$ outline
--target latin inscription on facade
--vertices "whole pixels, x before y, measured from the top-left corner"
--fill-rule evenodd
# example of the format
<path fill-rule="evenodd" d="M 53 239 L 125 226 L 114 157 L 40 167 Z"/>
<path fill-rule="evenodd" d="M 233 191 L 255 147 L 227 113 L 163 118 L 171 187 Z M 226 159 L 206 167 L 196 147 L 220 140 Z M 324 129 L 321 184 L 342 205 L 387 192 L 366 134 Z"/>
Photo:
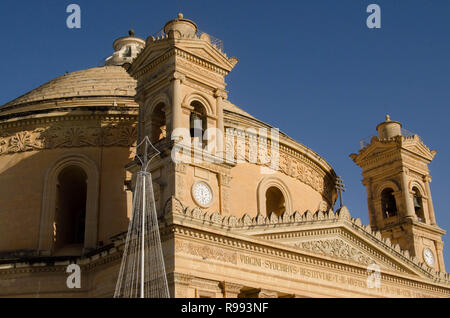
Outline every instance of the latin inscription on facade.
<path fill-rule="evenodd" d="M 210 259 L 243 267 L 252 268 L 266 272 L 268 271 L 288 276 L 295 279 L 323 281 L 336 285 L 346 286 L 350 289 L 358 288 L 363 289 L 367 289 L 368 293 L 375 293 L 380 295 L 394 297 L 416 297 L 421 298 L 434 296 L 418 292 L 387 285 L 382 283 L 380 288 L 376 289 L 368 289 L 367 285 L 366 278 L 361 279 L 347 276 L 322 270 L 318 270 L 301 267 L 297 265 L 271 260 L 264 258 L 246 254 L 229 251 L 223 249 L 201 245 L 183 241 L 177 241 L 175 245 L 176 247 L 176 253 L 181 253 L 201 257 L 205 260 Z"/>

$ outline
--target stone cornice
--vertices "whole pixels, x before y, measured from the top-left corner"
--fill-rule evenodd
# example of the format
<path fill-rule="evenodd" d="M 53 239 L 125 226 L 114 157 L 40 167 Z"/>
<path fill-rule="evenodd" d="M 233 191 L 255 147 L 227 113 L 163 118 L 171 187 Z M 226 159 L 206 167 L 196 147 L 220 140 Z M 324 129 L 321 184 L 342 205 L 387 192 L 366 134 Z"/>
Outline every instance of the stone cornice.
<path fill-rule="evenodd" d="M 428 234 L 441 236 L 446 234 L 446 231 L 436 225 L 431 225 L 421 222 L 414 220 L 412 220 L 414 227 L 415 227 L 413 231 L 415 231 L 419 230 Z"/>
<path fill-rule="evenodd" d="M 25 127 L 34 126 L 38 127 L 41 125 L 46 125 L 59 122 L 78 121 L 86 121 L 95 120 L 119 122 L 122 121 L 130 121 L 137 120 L 138 114 L 138 110 L 124 111 L 120 109 L 117 110 L 111 109 L 107 111 L 100 111 L 94 114 L 90 112 L 81 110 L 82 111 L 66 112 L 53 112 L 40 115 L 32 115 L 1 122 L 0 120 L 0 129 L 5 129 Z"/>
<path fill-rule="evenodd" d="M 324 270 L 338 271 L 342 273 L 367 276 L 366 267 L 355 264 L 345 264 L 339 261 L 328 257 L 320 256 L 305 251 L 301 251 L 297 248 L 264 239 L 241 234 L 228 230 L 223 227 L 209 226 L 203 223 L 197 226 L 185 220 L 182 224 L 175 224 L 164 228 L 169 235 L 173 235 L 177 243 L 181 239 L 193 239 L 197 242 L 209 243 L 209 247 L 205 247 L 201 251 L 214 253 L 213 246 L 217 246 L 223 254 L 218 260 L 234 262 L 232 258 L 227 258 L 228 251 L 258 254 L 274 258 L 283 262 L 294 263 L 299 265 L 312 266 L 316 268 L 320 267 Z M 81 266 L 83 272 L 98 270 L 100 266 L 106 265 L 120 260 L 124 245 L 124 237 L 115 241 L 114 246 L 89 257 L 79 258 L 74 261 L 57 262 L 50 266 L 44 263 L 30 265 L 26 263 L 6 264 L 0 266 L 0 277 L 8 276 L 26 273 L 51 272 L 65 272 L 66 267 L 71 263 L 75 263 Z M 423 278 L 416 277 L 406 274 L 385 271 L 381 273 L 382 280 L 403 287 L 446 295 L 450 295 L 450 285 L 448 279 L 448 274 L 442 274 L 438 277 L 430 277 L 431 281 L 423 281 Z M 344 209 L 338 212 L 334 218 L 357 225 L 359 219 L 349 219 L 348 211 Z M 343 232 L 345 236 L 345 227 Z"/>
<path fill-rule="evenodd" d="M 0 119 L 4 116 L 9 116 L 26 112 L 39 111 L 49 110 L 47 111 L 75 108 L 103 107 L 114 108 L 124 108 L 124 110 L 131 108 L 137 108 L 138 106 L 135 102 L 133 96 L 122 96 L 119 95 L 115 96 L 88 96 L 72 97 L 49 99 L 24 103 L 7 107 L 0 107 Z"/>
<path fill-rule="evenodd" d="M 152 71 L 171 57 L 174 56 L 180 57 L 184 59 L 205 69 L 209 70 L 222 76 L 228 75 L 229 71 L 207 60 L 180 48 L 175 47 L 167 50 L 159 56 L 151 61 L 147 64 L 135 70 L 133 68 L 129 70 L 130 74 L 137 79 L 143 76 L 143 75 Z"/>
<path fill-rule="evenodd" d="M 189 52 L 186 50 L 179 48 L 175 48 L 176 55 L 185 59 L 197 65 L 214 72 L 222 76 L 226 76 L 232 70 L 228 70 L 212 62 L 194 54 Z"/>
<path fill-rule="evenodd" d="M 442 272 L 436 272 L 423 263 L 418 262 L 417 257 L 410 257 L 408 250 L 402 250 L 398 244 L 392 244 L 388 238 L 382 238 L 381 231 L 372 231 L 370 225 L 363 226 L 360 219 L 351 218 L 350 214 L 345 206 L 336 213 L 331 210 L 327 212 L 323 212 L 319 211 L 313 214 L 309 210 L 304 213 L 295 212 L 291 215 L 285 212 L 280 218 L 273 213 L 269 217 L 265 217 L 260 214 L 252 218 L 245 213 L 240 219 L 232 215 L 224 217 L 217 213 L 207 213 L 197 207 L 191 209 L 185 208 L 177 199 L 172 198 L 165 210 L 166 217 L 173 218 L 173 222 L 188 225 L 187 220 L 192 220 L 192 224 L 196 224 L 213 229 L 220 229 L 227 232 L 241 233 L 257 235 L 259 227 L 263 234 L 272 231 L 280 231 L 291 232 L 300 227 L 315 224 L 322 225 L 328 222 L 337 223 L 346 228 L 355 231 L 364 237 L 369 241 L 374 243 L 377 247 L 400 262 L 410 267 L 415 271 L 430 279 L 444 283 L 450 284 L 450 275 Z M 172 216 L 167 214 L 168 210 L 173 210 Z M 333 227 L 337 226 L 333 223 Z"/>
<path fill-rule="evenodd" d="M 106 250 L 88 257 L 79 257 L 72 260 L 62 261 L 57 261 L 50 265 L 50 264 L 44 262 L 31 264 L 26 262 L 14 263 L 0 265 L 0 277 L 7 275 L 17 274 L 32 273 L 53 272 L 66 273 L 67 266 L 71 264 L 76 264 L 80 266 L 82 272 L 86 272 L 94 270 L 98 267 L 109 263 L 119 261 L 121 258 L 123 250 L 123 245 L 112 247 Z"/>
<path fill-rule="evenodd" d="M 215 252 L 220 250 L 220 257 L 216 259 L 236 265 L 234 258 L 230 253 L 237 252 L 253 254 L 256 253 L 262 256 L 276 258 L 277 260 L 289 263 L 293 262 L 299 265 L 318 267 L 322 267 L 322 271 L 330 270 L 344 272 L 347 274 L 366 275 L 367 271 L 366 266 L 359 266 L 355 264 L 343 263 L 338 260 L 302 251 L 294 247 L 264 240 L 253 237 L 245 236 L 230 232 L 219 232 L 212 229 L 199 226 L 199 228 L 186 223 L 175 226 L 175 238 L 178 242 L 190 239 L 204 247 L 196 252 L 207 253 L 199 255 L 208 258 L 214 258 Z M 382 279 L 396 284 L 406 286 L 410 288 L 417 288 L 424 289 L 428 291 L 441 293 L 450 296 L 450 285 L 448 280 L 436 278 L 427 282 L 416 276 L 406 275 L 399 273 L 382 271 L 381 275 Z M 216 250 L 213 246 L 217 246 Z"/>
<path fill-rule="evenodd" d="M 359 150 L 358 154 L 351 154 L 350 156 L 355 163 L 361 167 L 364 167 L 372 165 L 380 160 L 385 160 L 391 157 L 396 157 L 394 156 L 402 157 L 403 154 L 410 155 L 426 164 L 430 162 L 434 158 L 436 151 L 432 151 L 426 146 L 418 135 L 414 135 L 409 137 L 403 136 L 398 136 L 387 139 L 381 139 L 375 136 L 371 140 L 370 144 Z M 382 150 L 372 155 L 371 154 L 372 150 L 378 147 Z M 414 147 L 417 149 L 412 150 Z"/>

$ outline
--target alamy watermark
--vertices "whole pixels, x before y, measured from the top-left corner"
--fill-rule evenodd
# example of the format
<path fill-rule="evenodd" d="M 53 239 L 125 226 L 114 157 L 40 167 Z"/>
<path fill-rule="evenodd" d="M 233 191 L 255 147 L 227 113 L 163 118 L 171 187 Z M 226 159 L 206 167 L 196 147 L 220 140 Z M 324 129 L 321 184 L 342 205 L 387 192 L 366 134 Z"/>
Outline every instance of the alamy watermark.
<path fill-rule="evenodd" d="M 77 4 L 69 4 L 66 9 L 66 13 L 70 13 L 66 20 L 66 24 L 67 28 L 72 29 L 80 29 L 81 27 L 81 9 L 79 5 Z"/>
<path fill-rule="evenodd" d="M 377 289 L 381 288 L 381 269 L 379 265 L 375 264 L 370 264 L 367 268 L 367 273 L 368 271 L 369 275 L 366 281 L 367 287 L 367 288 L 372 289 Z"/>
<path fill-rule="evenodd" d="M 373 28 L 380 29 L 381 27 L 381 9 L 379 5 L 375 4 L 371 4 L 366 8 L 367 13 L 372 13 L 367 17 L 366 24 L 369 29 L 375 29 Z"/>
<path fill-rule="evenodd" d="M 66 273 L 70 273 L 66 281 L 66 284 L 67 288 L 72 289 L 80 289 L 81 287 L 81 269 L 79 265 L 75 264 L 71 264 L 66 268 Z"/>
<path fill-rule="evenodd" d="M 66 9 L 66 13 L 70 13 L 66 20 L 66 24 L 67 28 L 72 29 L 81 29 L 81 9 L 80 5 L 76 4 L 69 4 Z M 366 12 L 371 14 L 366 18 L 366 24 L 369 29 L 381 29 L 381 7 L 377 4 L 371 4 L 367 6 Z"/>

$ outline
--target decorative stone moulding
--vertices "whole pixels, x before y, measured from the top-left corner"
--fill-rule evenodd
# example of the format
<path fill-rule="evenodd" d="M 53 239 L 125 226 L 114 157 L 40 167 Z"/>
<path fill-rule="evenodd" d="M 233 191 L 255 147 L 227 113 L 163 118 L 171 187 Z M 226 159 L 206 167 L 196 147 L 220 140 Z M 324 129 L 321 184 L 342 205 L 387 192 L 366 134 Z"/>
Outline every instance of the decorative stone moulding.
<path fill-rule="evenodd" d="M 235 216 L 223 216 L 216 212 L 211 213 L 205 212 L 198 207 L 192 208 L 185 207 L 177 198 L 173 197 L 167 201 L 162 218 L 168 219 L 172 217 L 180 217 L 187 218 L 200 222 L 209 226 L 223 228 L 229 230 L 242 230 L 256 228 L 260 226 L 269 226 L 273 227 L 280 226 L 298 226 L 302 224 L 312 224 L 330 221 L 337 222 L 342 222 L 349 225 L 380 245 L 385 247 L 390 253 L 396 255 L 411 264 L 431 278 L 441 280 L 446 283 L 450 283 L 450 275 L 446 273 L 435 273 L 427 266 L 422 266 L 415 257 L 410 256 L 409 252 L 401 249 L 398 244 L 392 244 L 389 238 L 383 239 L 380 231 L 372 231 L 370 225 L 364 226 L 359 218 L 352 218 L 346 206 L 342 207 L 335 213 L 331 209 L 326 212 L 318 211 L 314 214 L 309 211 L 302 213 L 296 211 L 292 214 L 286 213 L 280 216 L 273 213 L 269 216 L 264 216 L 259 213 L 254 218 L 245 213 L 240 219 Z"/>
<path fill-rule="evenodd" d="M 135 124 L 119 123 L 112 123 L 108 126 L 78 126 L 74 125 L 66 126 L 57 124 L 53 126 L 36 128 L 32 130 L 24 130 L 17 132 L 5 132 L 0 135 L 0 155 L 16 153 L 37 150 L 78 147 L 95 146 L 117 146 L 130 147 L 135 146 L 137 135 L 137 129 Z"/>

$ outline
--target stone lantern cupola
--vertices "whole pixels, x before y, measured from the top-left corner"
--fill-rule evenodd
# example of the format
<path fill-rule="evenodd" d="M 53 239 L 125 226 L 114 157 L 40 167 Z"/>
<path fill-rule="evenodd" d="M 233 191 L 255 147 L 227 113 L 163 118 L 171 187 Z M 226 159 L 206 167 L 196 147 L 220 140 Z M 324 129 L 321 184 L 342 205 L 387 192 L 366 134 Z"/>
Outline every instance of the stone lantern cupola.
<path fill-rule="evenodd" d="M 113 45 L 114 51 L 113 55 L 105 60 L 105 66 L 115 65 L 116 66 L 121 66 L 127 63 L 131 63 L 136 58 L 140 51 L 144 48 L 145 44 L 144 40 L 134 35 L 134 30 L 129 30 L 129 36 L 122 37 L 114 41 Z"/>
<path fill-rule="evenodd" d="M 191 38 L 195 36 L 198 30 L 196 23 L 188 19 L 184 19 L 183 14 L 179 12 L 178 17 L 179 18 L 167 22 L 163 29 L 165 34 L 169 35 L 171 32 L 176 33 L 180 36 L 187 37 L 187 38 L 191 37 Z"/>
<path fill-rule="evenodd" d="M 389 139 L 398 136 L 402 135 L 401 128 L 402 130 L 402 125 L 400 122 L 391 120 L 389 115 L 386 115 L 386 121 L 381 123 L 377 126 L 378 136 L 381 139 Z"/>

